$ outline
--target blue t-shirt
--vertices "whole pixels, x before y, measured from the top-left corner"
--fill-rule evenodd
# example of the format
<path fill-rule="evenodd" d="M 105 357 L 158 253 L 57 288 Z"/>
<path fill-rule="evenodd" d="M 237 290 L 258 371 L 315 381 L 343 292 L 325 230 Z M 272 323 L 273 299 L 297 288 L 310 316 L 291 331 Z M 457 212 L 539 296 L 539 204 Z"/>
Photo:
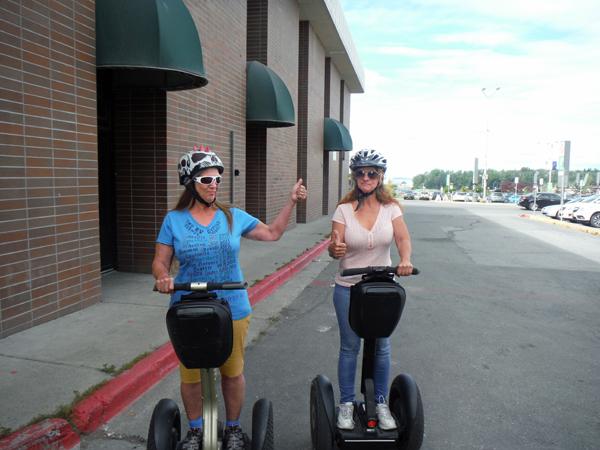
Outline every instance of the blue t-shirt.
<path fill-rule="evenodd" d="M 242 235 L 252 231 L 260 221 L 238 208 L 231 208 L 234 229 L 230 231 L 225 213 L 220 210 L 217 211 L 211 223 L 206 227 L 197 222 L 188 210 L 182 211 L 171 211 L 166 215 L 158 237 L 157 242 L 174 247 L 174 255 L 180 263 L 180 269 L 174 283 L 197 282 L 225 282 L 230 281 L 239 282 L 244 281 L 239 262 L 240 239 Z M 227 300 L 231 308 L 233 320 L 238 320 L 246 317 L 252 313 L 246 290 L 219 290 L 218 296 Z M 170 306 L 179 299 L 184 292 L 177 292 L 171 296 Z"/>

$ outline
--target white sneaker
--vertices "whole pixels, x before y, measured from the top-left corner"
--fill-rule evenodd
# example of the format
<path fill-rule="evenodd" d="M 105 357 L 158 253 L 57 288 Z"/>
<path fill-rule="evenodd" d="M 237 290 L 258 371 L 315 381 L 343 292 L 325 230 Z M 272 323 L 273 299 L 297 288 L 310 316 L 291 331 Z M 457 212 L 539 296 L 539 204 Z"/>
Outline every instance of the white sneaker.
<path fill-rule="evenodd" d="M 354 406 L 352 402 L 346 402 L 348 403 L 343 403 L 339 405 L 339 412 L 337 420 L 337 427 L 341 429 L 345 429 L 350 430 L 354 428 L 353 414 Z"/>
<path fill-rule="evenodd" d="M 386 403 L 381 403 L 376 405 L 376 412 L 378 419 L 378 423 L 379 427 L 383 430 L 389 430 L 396 429 L 397 425 L 394 419 L 391 414 L 389 407 Z"/>

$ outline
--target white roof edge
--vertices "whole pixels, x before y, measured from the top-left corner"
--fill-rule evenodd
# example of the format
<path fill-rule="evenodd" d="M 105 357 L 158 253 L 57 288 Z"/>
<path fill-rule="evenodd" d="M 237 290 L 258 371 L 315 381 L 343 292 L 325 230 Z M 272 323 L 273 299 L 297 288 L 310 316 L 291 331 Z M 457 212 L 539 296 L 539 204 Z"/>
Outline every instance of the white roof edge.
<path fill-rule="evenodd" d="M 341 76 L 351 93 L 365 93 L 365 74 L 339 0 L 298 0 L 301 20 L 308 20 L 311 24 L 325 47 L 326 51 L 339 71 Z"/>

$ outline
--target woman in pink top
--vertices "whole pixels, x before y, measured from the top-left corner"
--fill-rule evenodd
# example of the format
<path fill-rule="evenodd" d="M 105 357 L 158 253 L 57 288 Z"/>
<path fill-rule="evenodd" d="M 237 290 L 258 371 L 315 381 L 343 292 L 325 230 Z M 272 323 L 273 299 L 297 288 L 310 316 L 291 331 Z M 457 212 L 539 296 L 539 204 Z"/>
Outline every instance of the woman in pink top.
<path fill-rule="evenodd" d="M 361 340 L 350 327 L 348 319 L 350 294 L 350 287 L 360 281 L 361 276 L 341 277 L 339 272 L 343 269 L 372 266 L 391 266 L 390 252 L 392 241 L 396 244 L 402 261 L 397 267 L 397 276 L 407 276 L 412 273 L 410 237 L 402 216 L 403 208 L 385 188 L 383 180 L 387 165 L 387 161 L 380 152 L 365 148 L 352 157 L 350 164 L 355 187 L 338 205 L 333 217 L 332 241 L 329 247 L 329 255 L 340 260 L 338 271 L 335 278 L 336 283 L 333 298 L 340 331 L 340 348 L 338 364 L 338 377 L 340 388 L 340 405 L 337 423 L 339 429 L 354 429 L 353 413 L 355 394 L 355 379 L 358 355 L 360 350 Z M 376 398 L 378 402 L 376 409 L 380 428 L 387 430 L 397 428 L 386 401 L 391 362 L 389 338 L 377 339 L 374 381 Z"/>

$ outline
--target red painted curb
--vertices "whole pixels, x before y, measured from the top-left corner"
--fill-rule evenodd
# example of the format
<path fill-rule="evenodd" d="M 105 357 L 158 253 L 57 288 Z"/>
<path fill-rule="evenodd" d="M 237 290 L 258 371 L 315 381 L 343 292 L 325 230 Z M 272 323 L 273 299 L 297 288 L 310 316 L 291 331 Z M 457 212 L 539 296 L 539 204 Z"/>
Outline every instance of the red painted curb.
<path fill-rule="evenodd" d="M 80 433 L 88 434 L 94 431 L 117 415 L 159 381 L 178 367 L 179 363 L 172 346 L 169 342 L 108 383 L 89 397 L 83 400 L 75 406 L 71 415 L 71 419 Z M 69 450 L 80 443 L 79 435 L 63 419 L 49 419 L 22 430 L 17 431 L 0 440 L 0 450 Z M 264 299 L 318 256 L 325 251 L 330 243 L 330 239 L 325 239 L 284 267 L 264 279 L 248 290 L 248 295 L 252 306 Z"/>
<path fill-rule="evenodd" d="M 84 434 L 89 434 L 114 417 L 168 374 L 178 367 L 179 363 L 174 353 L 171 343 L 169 342 L 111 381 L 106 385 L 76 405 L 71 415 L 71 419 L 79 431 Z"/>
<path fill-rule="evenodd" d="M 296 275 L 300 270 L 306 266 L 315 258 L 321 254 L 326 250 L 330 243 L 330 239 L 326 239 L 320 243 L 316 245 L 311 249 L 306 252 L 291 263 L 287 266 L 291 268 L 292 275 Z"/>
<path fill-rule="evenodd" d="M 69 450 L 80 444 L 80 438 L 78 434 L 73 431 L 68 422 L 62 419 L 48 419 L 13 433 L 0 440 L 0 450 Z"/>

